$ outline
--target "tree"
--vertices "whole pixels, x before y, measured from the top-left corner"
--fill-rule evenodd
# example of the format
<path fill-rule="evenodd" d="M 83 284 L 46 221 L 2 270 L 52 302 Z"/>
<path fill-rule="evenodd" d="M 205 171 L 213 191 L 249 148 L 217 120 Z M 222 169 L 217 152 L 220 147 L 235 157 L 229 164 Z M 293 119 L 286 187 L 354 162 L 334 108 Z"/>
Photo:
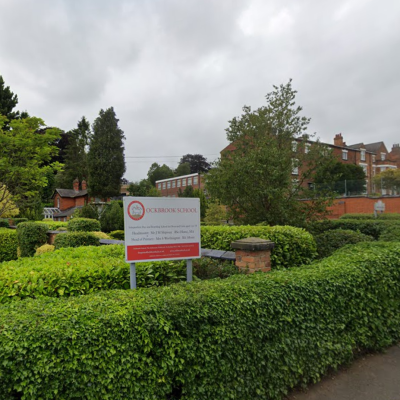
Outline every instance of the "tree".
<path fill-rule="evenodd" d="M 154 187 L 156 181 L 159 180 L 170 178 L 174 176 L 174 173 L 172 169 L 165 164 L 164 163 L 161 167 L 158 163 L 153 163 L 150 168 L 147 175 L 148 175 L 148 179 Z"/>
<path fill-rule="evenodd" d="M 199 154 L 187 154 L 183 156 L 182 157 L 180 161 L 180 165 L 186 163 L 190 164 L 190 173 L 199 173 L 206 172 L 210 170 L 211 166 L 207 161 L 205 157 Z"/>
<path fill-rule="evenodd" d="M 68 132 L 68 143 L 65 149 L 64 160 L 64 167 L 62 172 L 57 175 L 57 186 L 63 188 L 71 188 L 73 180 L 77 178 L 80 182 L 87 178 L 89 174 L 88 173 L 87 148 L 91 137 L 90 123 L 83 116 L 78 123 L 76 128 Z"/>
<path fill-rule="evenodd" d="M 207 200 L 205 196 L 203 191 L 199 189 L 195 189 L 190 185 L 185 187 L 184 191 L 182 191 L 179 187 L 178 193 L 178 197 L 189 198 L 199 198 L 200 200 L 200 216 L 202 220 L 205 217 L 207 208 L 208 207 Z"/>
<path fill-rule="evenodd" d="M 128 192 L 130 196 L 144 197 L 149 196 L 149 191 L 154 187 L 148 179 L 142 179 L 140 182 L 130 183 L 128 187 Z"/>
<path fill-rule="evenodd" d="M 175 169 L 174 174 L 177 177 L 191 174 L 190 164 L 188 163 L 181 163 L 183 164 L 179 164 L 177 168 Z"/>
<path fill-rule="evenodd" d="M 373 178 L 373 182 L 376 186 L 378 188 L 382 189 L 391 190 L 395 192 L 399 192 L 400 190 L 400 169 L 394 169 L 390 168 L 378 174 Z"/>
<path fill-rule="evenodd" d="M 208 206 L 204 220 L 204 222 L 208 225 L 223 225 L 222 221 L 223 222 L 226 223 L 228 219 L 227 210 L 226 212 L 226 207 L 215 202 L 211 202 Z"/>
<path fill-rule="evenodd" d="M 318 166 L 332 159 L 333 155 L 327 148 L 317 141 L 310 143 L 309 136 L 305 134 L 310 119 L 300 115 L 302 108 L 295 105 L 295 94 L 290 81 L 285 85 L 274 86 L 274 90 L 266 96 L 267 105 L 252 111 L 250 107 L 244 106 L 242 117 L 232 118 L 227 129 L 227 137 L 231 144 L 207 175 L 206 186 L 212 198 L 227 206 L 232 217 L 239 222 L 252 224 L 265 222 L 271 225 L 300 224 L 307 220 L 323 215 L 331 199 L 320 193 L 314 193 L 308 190 L 307 182 L 311 180 Z M 301 199 L 308 199 L 308 201 L 298 201 Z"/>
<path fill-rule="evenodd" d="M 88 179 L 89 193 L 94 196 L 106 198 L 120 195 L 121 181 L 126 169 L 125 165 L 123 140 L 125 139 L 124 132 L 119 128 L 117 119 L 113 107 L 106 110 L 101 110 L 93 125 L 93 134 L 90 143 L 88 155 L 88 169 L 89 175 Z"/>
<path fill-rule="evenodd" d="M 43 134 L 37 131 L 44 126 L 44 122 L 40 119 L 35 117 L 29 117 L 24 119 L 10 121 L 10 130 L 3 130 L 3 126 L 6 121 L 6 117 L 0 116 L 0 186 L 5 189 L 0 192 L 0 217 L 8 212 L 15 204 L 20 210 L 26 208 L 27 204 L 40 202 L 40 195 L 41 189 L 47 185 L 47 174 L 60 168 L 59 163 L 47 164 L 53 154 L 57 153 L 57 148 L 52 144 L 60 134 L 59 130 L 55 128 L 46 130 Z"/>
<path fill-rule="evenodd" d="M 336 160 L 330 163 L 326 163 L 318 168 L 316 172 L 314 181 L 317 188 L 322 188 L 330 190 L 341 195 L 355 195 L 364 193 L 366 188 L 366 177 L 363 169 L 361 166 L 353 164 L 345 164 Z"/>

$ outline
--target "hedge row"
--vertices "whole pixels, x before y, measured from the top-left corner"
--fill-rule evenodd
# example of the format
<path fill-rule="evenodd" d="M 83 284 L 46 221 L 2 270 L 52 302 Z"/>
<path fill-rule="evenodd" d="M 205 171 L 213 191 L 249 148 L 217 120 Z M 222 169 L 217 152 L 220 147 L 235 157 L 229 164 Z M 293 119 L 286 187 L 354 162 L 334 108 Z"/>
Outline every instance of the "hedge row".
<path fill-rule="evenodd" d="M 0 228 L 0 263 L 5 261 L 16 260 L 17 256 L 18 243 L 17 241 L 16 230 L 9 229 L 5 228 Z"/>
<path fill-rule="evenodd" d="M 94 219 L 84 218 L 74 218 L 74 219 L 69 220 L 67 225 L 68 231 L 73 232 L 84 232 L 101 231 L 101 226 L 99 221 Z"/>
<path fill-rule="evenodd" d="M 274 269 L 279 269 L 297 266 L 309 263 L 312 259 L 316 257 L 316 245 L 312 235 L 303 229 L 287 226 L 276 226 L 272 227 L 268 226 L 201 226 L 201 246 L 204 248 L 229 251 L 232 250 L 231 245 L 233 241 L 249 237 L 257 237 L 273 241 L 275 246 L 271 253 L 271 267 Z"/>
<path fill-rule="evenodd" d="M 57 297 L 64 296 L 74 296 L 83 295 L 107 289 L 130 289 L 129 266 L 124 259 L 124 247 L 120 245 L 110 245 L 110 246 L 75 248 L 64 248 L 54 252 L 48 252 L 37 257 L 25 258 L 1 264 L 0 273 L 0 303 L 41 296 Z M 137 263 L 137 287 L 144 287 L 155 286 L 178 282 L 186 279 L 186 270 L 182 262 L 167 262 Z"/>
<path fill-rule="evenodd" d="M 380 220 L 360 220 L 340 219 L 338 220 L 327 220 L 319 221 L 308 224 L 307 229 L 310 232 L 315 235 L 325 232 L 329 230 L 338 229 L 343 229 L 348 230 L 359 231 L 364 234 L 372 237 L 377 240 L 384 231 L 389 228 L 396 227 L 400 228 L 400 221 Z"/>
<path fill-rule="evenodd" d="M 291 387 L 320 379 L 328 370 L 352 359 L 358 351 L 382 349 L 400 339 L 400 244 L 382 243 L 361 244 L 340 250 L 334 256 L 309 266 L 265 274 L 237 275 L 228 279 L 133 291 L 112 291 L 66 299 L 44 298 L 0 305 L 0 392 L 5 400 L 21 398 L 28 399 L 146 399 L 224 400 L 229 399 L 280 399 Z"/>
<path fill-rule="evenodd" d="M 372 214 L 351 213 L 345 214 L 340 217 L 340 219 L 348 219 L 369 220 L 374 219 L 385 220 L 400 220 L 400 213 L 378 213 L 376 218 L 374 214 Z"/>
<path fill-rule="evenodd" d="M 56 221 L 46 219 L 42 221 L 42 222 L 49 226 L 49 230 L 57 230 L 60 228 L 67 228 L 68 224 L 68 222 Z"/>

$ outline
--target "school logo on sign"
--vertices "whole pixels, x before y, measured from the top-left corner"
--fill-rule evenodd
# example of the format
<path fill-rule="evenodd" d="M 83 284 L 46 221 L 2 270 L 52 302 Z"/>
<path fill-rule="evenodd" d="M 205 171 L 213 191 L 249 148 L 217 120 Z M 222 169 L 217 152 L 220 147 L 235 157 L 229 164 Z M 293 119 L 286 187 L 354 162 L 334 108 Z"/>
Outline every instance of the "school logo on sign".
<path fill-rule="evenodd" d="M 132 201 L 128 206 L 128 214 L 131 219 L 136 221 L 140 220 L 144 217 L 145 213 L 145 209 L 142 203 L 138 201 Z"/>

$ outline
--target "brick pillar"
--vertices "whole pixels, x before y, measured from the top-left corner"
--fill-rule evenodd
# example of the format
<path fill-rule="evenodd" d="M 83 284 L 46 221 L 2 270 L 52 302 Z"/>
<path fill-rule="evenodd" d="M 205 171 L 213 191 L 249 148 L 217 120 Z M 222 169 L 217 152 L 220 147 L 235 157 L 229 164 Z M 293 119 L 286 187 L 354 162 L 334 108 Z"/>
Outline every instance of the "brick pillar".
<path fill-rule="evenodd" d="M 259 271 L 266 272 L 271 270 L 270 253 L 276 243 L 259 238 L 251 237 L 249 238 L 242 239 L 231 243 L 231 247 L 235 250 L 236 260 L 235 265 L 240 269 L 245 269 L 252 273 Z"/>

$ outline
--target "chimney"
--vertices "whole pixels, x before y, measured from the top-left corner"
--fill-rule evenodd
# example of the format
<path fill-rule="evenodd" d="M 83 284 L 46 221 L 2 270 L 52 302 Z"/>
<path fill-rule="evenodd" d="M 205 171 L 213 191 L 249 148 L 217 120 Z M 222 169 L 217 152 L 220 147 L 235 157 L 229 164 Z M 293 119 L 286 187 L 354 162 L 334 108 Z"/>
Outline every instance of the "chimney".
<path fill-rule="evenodd" d="M 82 190 L 87 190 L 87 184 L 86 180 L 83 180 L 82 183 Z"/>
<path fill-rule="evenodd" d="M 79 181 L 77 177 L 73 182 L 73 190 L 77 192 L 79 191 Z"/>
<path fill-rule="evenodd" d="M 336 134 L 334 138 L 334 145 L 337 146 L 343 147 L 346 144 L 343 142 L 343 138 L 341 133 L 337 134 Z"/>

